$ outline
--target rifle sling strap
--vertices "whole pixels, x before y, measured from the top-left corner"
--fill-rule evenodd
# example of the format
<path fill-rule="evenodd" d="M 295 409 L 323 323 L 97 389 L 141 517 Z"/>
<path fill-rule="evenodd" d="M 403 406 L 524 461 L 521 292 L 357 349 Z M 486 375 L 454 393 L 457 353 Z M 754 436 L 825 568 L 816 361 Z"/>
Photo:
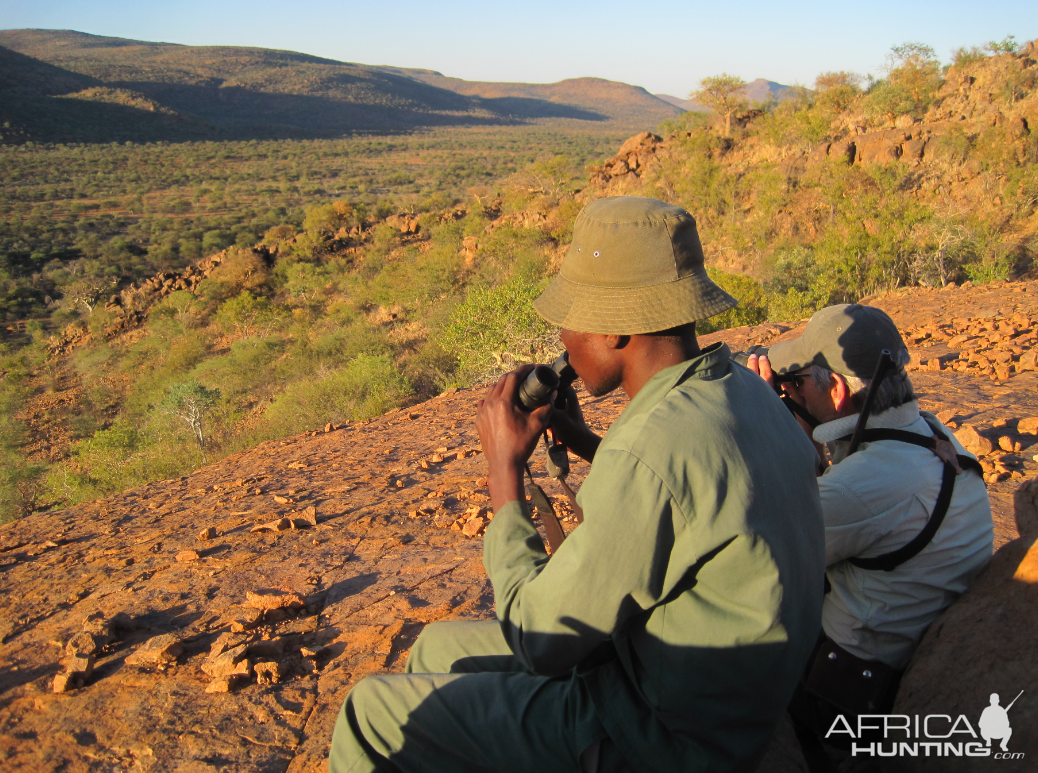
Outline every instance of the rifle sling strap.
<path fill-rule="evenodd" d="M 902 430 L 886 428 L 865 429 L 862 436 L 862 442 L 873 442 L 883 440 L 896 440 L 929 449 L 943 461 L 942 484 L 933 510 L 924 528 L 909 542 L 897 550 L 872 558 L 855 557 L 848 559 L 851 564 L 863 569 L 881 571 L 891 571 L 920 553 L 931 541 L 944 520 L 950 505 L 957 475 L 966 470 L 972 470 L 983 477 L 983 470 L 975 458 L 955 453 L 954 446 L 944 433 L 927 419 L 934 436 L 929 437 Z"/>

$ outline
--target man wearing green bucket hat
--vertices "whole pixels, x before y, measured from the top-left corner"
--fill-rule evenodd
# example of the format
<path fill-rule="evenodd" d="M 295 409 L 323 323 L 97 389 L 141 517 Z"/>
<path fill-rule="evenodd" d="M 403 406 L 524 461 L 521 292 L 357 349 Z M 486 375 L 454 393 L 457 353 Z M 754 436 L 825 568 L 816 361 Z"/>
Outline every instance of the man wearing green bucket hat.
<path fill-rule="evenodd" d="M 771 389 L 746 369 L 732 363 L 724 343 L 699 350 L 694 323 L 732 307 L 736 301 L 708 279 L 694 219 L 685 210 L 652 199 L 620 197 L 594 201 L 581 211 L 560 274 L 534 305 L 543 318 L 559 326 L 573 367 L 593 396 L 622 386 L 631 401 L 603 438 L 594 437 L 576 409 L 565 413 L 546 406 L 527 412 L 516 395 L 531 365 L 500 378 L 480 404 L 476 422 L 489 468 L 488 483 L 495 514 L 484 539 L 484 563 L 494 589 L 497 621 L 433 623 L 413 646 L 403 675 L 367 677 L 352 690 L 340 713 L 330 753 L 330 773 L 350 771 L 752 771 L 785 709 L 818 631 L 823 577 L 823 533 L 815 480 L 816 452 Z M 549 559 L 523 494 L 523 468 L 548 426 L 562 441 L 593 462 L 578 497 L 585 519 Z"/>

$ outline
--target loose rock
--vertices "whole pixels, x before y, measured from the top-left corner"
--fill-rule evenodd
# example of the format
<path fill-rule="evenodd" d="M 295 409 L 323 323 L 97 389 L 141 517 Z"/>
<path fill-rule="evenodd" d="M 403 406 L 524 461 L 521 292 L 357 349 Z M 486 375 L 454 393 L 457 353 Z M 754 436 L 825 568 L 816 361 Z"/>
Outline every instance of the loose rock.
<path fill-rule="evenodd" d="M 243 644 L 227 650 L 214 657 L 210 656 L 201 666 L 202 670 L 207 674 L 215 678 L 248 677 L 251 672 L 249 662 L 247 658 L 247 645 Z"/>
<path fill-rule="evenodd" d="M 133 653 L 127 657 L 125 662 L 130 665 L 163 665 L 174 662 L 183 651 L 183 644 L 175 634 L 164 634 L 149 639 Z"/>
<path fill-rule="evenodd" d="M 247 592 L 245 606 L 261 610 L 267 610 L 287 608 L 295 610 L 305 606 L 305 600 L 303 596 L 293 591 L 285 589 L 274 589 L 258 592 Z"/>
<path fill-rule="evenodd" d="M 991 440 L 983 436 L 972 425 L 965 425 L 956 432 L 955 436 L 966 450 L 978 456 L 990 453 L 994 447 Z"/>
<path fill-rule="evenodd" d="M 254 669 L 258 684 L 270 684 L 280 682 L 282 675 L 279 662 L 259 662 L 255 664 Z"/>

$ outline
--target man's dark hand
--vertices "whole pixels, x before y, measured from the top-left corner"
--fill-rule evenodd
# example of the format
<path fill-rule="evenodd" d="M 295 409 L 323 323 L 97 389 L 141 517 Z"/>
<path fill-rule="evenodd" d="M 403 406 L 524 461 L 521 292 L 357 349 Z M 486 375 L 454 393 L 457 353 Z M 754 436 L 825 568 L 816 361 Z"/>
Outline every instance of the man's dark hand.
<path fill-rule="evenodd" d="M 602 439 L 590 429 L 586 423 L 574 389 L 570 386 L 563 392 L 566 399 L 566 409 L 562 411 L 553 411 L 550 418 L 550 424 L 553 435 L 557 440 L 589 463 L 593 458 Z"/>
<path fill-rule="evenodd" d="M 518 398 L 518 387 L 535 366 L 527 365 L 505 375 L 492 385 L 485 398 L 478 403 L 476 426 L 482 448 L 488 464 L 488 487 L 495 512 L 509 502 L 526 499 L 522 482 L 523 468 L 548 424 L 552 409 L 549 403 L 529 413 L 521 407 Z"/>

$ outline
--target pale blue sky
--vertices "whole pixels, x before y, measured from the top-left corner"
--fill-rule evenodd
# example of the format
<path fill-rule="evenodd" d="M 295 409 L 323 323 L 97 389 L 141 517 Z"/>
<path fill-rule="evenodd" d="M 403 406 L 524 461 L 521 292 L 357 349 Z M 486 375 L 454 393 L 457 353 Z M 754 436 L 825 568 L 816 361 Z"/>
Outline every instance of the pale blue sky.
<path fill-rule="evenodd" d="M 811 84 L 818 72 L 841 69 L 878 74 L 889 47 L 911 40 L 932 45 L 945 62 L 955 46 L 981 44 L 1013 33 L 1021 43 L 1038 35 L 1038 14 L 1033 1 L 924 0 L 917 2 L 830 3 L 812 0 L 796 3 L 658 1 L 654 3 L 583 2 L 533 0 L 507 5 L 483 1 L 444 2 L 302 0 L 292 3 L 263 0 L 177 0 L 167 3 L 113 0 L 0 0 L 0 28 L 73 29 L 94 34 L 197 45 L 223 44 L 288 49 L 345 61 L 427 68 L 470 80 L 552 82 L 570 77 L 595 76 L 640 85 L 653 92 L 685 96 L 704 77 L 726 71 L 750 80 L 761 76 L 777 82 Z"/>

